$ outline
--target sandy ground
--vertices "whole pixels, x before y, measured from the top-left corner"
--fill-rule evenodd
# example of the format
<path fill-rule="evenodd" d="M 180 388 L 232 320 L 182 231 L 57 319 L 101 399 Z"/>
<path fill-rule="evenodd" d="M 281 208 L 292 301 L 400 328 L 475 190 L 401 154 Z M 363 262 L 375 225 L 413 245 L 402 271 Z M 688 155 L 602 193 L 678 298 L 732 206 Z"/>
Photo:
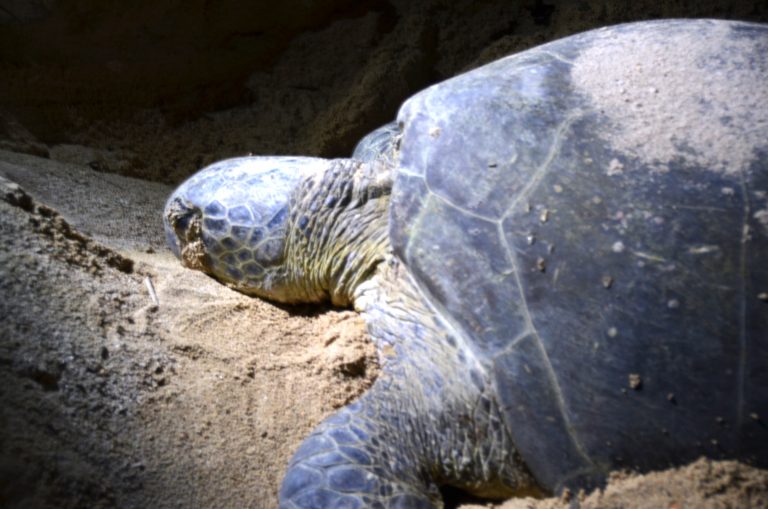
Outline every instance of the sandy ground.
<path fill-rule="evenodd" d="M 374 349 L 367 341 L 360 318 L 350 311 L 325 309 L 286 309 L 237 294 L 199 273 L 183 269 L 163 245 L 160 210 L 171 187 L 95 171 L 89 167 L 0 151 L 0 314 L 3 318 L 0 332 L 0 507 L 276 507 L 276 493 L 285 465 L 300 441 L 321 419 L 365 391 L 378 371 Z M 615 475 L 606 491 L 542 500 L 513 500 L 500 508 L 711 508 L 768 507 L 768 473 L 736 463 L 701 460 L 682 469 L 640 476 Z"/>
<path fill-rule="evenodd" d="M 2 180 L 0 271 L 0 314 L 4 317 L 0 331 L 1 464 L 0 507 L 274 507 L 281 473 L 293 448 L 322 417 L 351 400 L 367 387 L 377 372 L 372 346 L 364 341 L 362 321 L 351 311 L 283 309 L 235 293 L 200 274 L 183 269 L 163 244 L 159 215 L 169 188 L 30 157 L 3 153 L 0 174 L 19 182 L 34 198 Z M 152 281 L 159 305 L 150 296 L 145 281 Z M 46 206 L 50 202 L 63 216 Z"/>

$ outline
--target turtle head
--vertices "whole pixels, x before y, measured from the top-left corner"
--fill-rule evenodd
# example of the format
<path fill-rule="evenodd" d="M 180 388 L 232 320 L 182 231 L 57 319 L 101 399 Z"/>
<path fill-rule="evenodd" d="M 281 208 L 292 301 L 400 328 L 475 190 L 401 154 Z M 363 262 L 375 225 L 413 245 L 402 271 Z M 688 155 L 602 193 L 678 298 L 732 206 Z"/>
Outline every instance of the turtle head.
<path fill-rule="evenodd" d="M 358 217 L 358 208 L 368 208 L 370 213 L 385 216 L 383 205 L 371 208 L 366 203 L 389 192 L 371 192 L 371 182 L 360 178 L 360 168 L 366 166 L 351 160 L 329 160 L 305 157 L 244 157 L 221 161 L 205 168 L 191 177 L 172 193 L 165 206 L 164 223 L 168 245 L 187 267 L 205 272 L 236 290 L 284 303 L 315 302 L 330 299 L 335 303 L 345 305 L 350 301 L 351 284 L 356 284 L 366 271 L 369 258 L 380 248 L 366 231 L 371 222 Z M 355 244 L 357 238 L 362 239 L 363 246 Z"/>
<path fill-rule="evenodd" d="M 165 231 L 169 246 L 186 266 L 205 272 L 226 284 L 246 293 L 255 294 L 279 301 L 296 300 L 285 262 L 291 200 L 295 190 L 304 179 L 321 174 L 326 162 L 320 159 L 300 158 L 243 157 L 221 161 L 205 168 L 190 178 L 175 190 L 166 203 L 164 218 Z"/>

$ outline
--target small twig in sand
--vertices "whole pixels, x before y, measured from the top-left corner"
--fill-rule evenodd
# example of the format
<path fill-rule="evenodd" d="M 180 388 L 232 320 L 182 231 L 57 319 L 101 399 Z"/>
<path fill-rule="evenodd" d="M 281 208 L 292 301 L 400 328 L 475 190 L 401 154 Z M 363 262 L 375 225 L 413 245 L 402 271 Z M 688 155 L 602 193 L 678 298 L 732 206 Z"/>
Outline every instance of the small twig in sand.
<path fill-rule="evenodd" d="M 155 306 L 159 307 L 159 300 L 153 284 L 151 279 L 148 275 L 144 280 L 144 282 L 148 290 L 149 295 Z"/>

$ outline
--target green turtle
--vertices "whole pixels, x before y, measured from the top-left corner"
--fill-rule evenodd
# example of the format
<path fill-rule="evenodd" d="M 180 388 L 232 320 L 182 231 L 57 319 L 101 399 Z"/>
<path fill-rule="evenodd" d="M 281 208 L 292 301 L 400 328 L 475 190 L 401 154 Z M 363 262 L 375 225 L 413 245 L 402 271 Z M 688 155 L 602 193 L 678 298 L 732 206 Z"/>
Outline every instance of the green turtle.
<path fill-rule="evenodd" d="M 620 25 L 579 34 L 501 59 L 426 89 L 404 102 L 397 117 L 397 134 L 388 126 L 360 149 L 364 160 L 248 156 L 219 162 L 194 175 L 169 197 L 164 218 L 170 246 L 184 262 L 243 292 L 286 303 L 328 301 L 360 310 L 378 350 L 383 372 L 367 394 L 321 423 L 294 453 L 279 493 L 283 508 L 441 508 L 441 485 L 452 485 L 480 496 L 500 498 L 538 490 L 549 492 L 599 485 L 612 469 L 652 470 L 699 458 L 734 458 L 768 467 L 768 147 L 768 25 L 712 20 L 670 20 Z"/>

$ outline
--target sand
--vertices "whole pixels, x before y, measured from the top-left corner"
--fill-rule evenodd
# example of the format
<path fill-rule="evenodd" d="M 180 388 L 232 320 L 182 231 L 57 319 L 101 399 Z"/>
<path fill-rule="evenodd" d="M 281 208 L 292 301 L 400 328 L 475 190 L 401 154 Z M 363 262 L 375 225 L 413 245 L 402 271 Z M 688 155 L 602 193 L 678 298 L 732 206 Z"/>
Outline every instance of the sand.
<path fill-rule="evenodd" d="M 137 191 L 135 180 L 3 152 L 0 174 L 23 182 L 23 189 L 3 179 L 0 224 L 4 242 L 0 251 L 1 287 L 0 372 L 4 412 L 0 421 L 2 467 L 4 483 L 0 487 L 0 505 L 22 507 L 274 507 L 281 473 L 292 450 L 319 420 L 363 392 L 378 372 L 372 347 L 364 338 L 361 319 L 348 310 L 282 309 L 235 293 L 201 274 L 183 268 L 164 246 L 158 219 L 168 186 L 147 183 Z M 56 210 L 48 207 L 43 197 L 55 194 Z M 159 303 L 151 298 L 146 281 L 151 281 Z M 61 192 L 67 178 L 72 179 L 66 192 Z"/>

